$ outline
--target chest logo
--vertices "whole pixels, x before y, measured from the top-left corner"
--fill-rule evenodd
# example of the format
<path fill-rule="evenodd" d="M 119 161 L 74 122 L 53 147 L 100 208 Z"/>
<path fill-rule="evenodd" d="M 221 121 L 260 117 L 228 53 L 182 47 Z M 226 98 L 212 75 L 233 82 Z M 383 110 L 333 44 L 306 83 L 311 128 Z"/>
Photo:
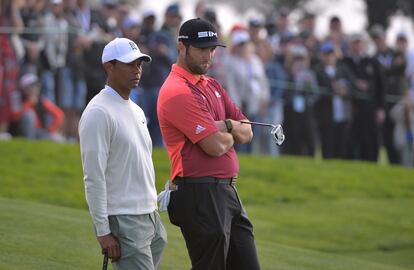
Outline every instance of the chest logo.
<path fill-rule="evenodd" d="M 215 91 L 215 94 L 217 98 L 221 98 L 221 96 L 219 92 L 217 91 Z"/>
<path fill-rule="evenodd" d="M 196 131 L 195 132 L 197 135 L 204 131 L 206 128 L 200 125 L 197 125 L 196 127 Z"/>

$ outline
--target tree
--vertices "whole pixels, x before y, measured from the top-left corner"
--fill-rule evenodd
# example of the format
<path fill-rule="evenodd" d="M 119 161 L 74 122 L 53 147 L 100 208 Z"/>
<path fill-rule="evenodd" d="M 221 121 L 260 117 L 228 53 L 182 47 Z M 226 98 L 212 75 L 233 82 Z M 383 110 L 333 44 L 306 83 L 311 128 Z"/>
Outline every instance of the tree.
<path fill-rule="evenodd" d="M 397 13 L 401 13 L 405 15 L 410 16 L 414 19 L 414 6 L 411 0 L 383 0 L 379 1 L 373 0 L 364 0 L 367 6 L 367 12 L 369 27 L 375 24 L 379 24 L 387 28 L 389 17 Z"/>

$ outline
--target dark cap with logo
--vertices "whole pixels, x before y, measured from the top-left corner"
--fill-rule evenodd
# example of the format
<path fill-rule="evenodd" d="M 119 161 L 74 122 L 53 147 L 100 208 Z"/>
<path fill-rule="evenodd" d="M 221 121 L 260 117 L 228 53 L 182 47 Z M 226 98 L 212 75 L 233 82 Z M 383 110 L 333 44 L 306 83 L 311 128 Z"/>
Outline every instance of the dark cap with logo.
<path fill-rule="evenodd" d="M 214 26 L 210 23 L 202 19 L 198 18 L 196 19 L 191 19 L 183 23 L 179 31 L 178 41 L 185 43 L 183 44 L 188 44 L 198 48 L 205 48 L 218 46 L 225 47 L 225 45 L 218 41 L 218 34 Z"/>

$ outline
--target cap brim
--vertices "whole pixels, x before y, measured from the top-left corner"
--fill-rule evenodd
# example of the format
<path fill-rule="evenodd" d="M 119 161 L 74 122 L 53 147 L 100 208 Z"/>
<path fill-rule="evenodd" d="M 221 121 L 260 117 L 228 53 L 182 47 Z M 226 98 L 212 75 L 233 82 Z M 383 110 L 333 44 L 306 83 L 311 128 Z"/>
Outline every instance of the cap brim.
<path fill-rule="evenodd" d="M 152 60 L 152 58 L 148 55 L 140 53 L 134 51 L 124 56 L 117 59 L 115 60 L 117 60 L 124 63 L 130 63 L 138 59 L 139 59 L 146 62 L 151 62 Z"/>
<path fill-rule="evenodd" d="M 225 47 L 227 46 L 217 41 L 209 41 L 211 42 L 206 42 L 190 43 L 185 43 L 194 47 L 199 48 L 205 48 L 221 46 L 219 47 Z"/>

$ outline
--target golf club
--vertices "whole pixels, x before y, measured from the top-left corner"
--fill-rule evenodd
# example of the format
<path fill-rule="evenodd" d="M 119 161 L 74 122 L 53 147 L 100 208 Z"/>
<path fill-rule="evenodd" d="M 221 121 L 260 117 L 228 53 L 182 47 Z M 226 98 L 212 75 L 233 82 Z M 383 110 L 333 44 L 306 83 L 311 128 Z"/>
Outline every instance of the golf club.
<path fill-rule="evenodd" d="M 108 264 L 108 257 L 107 253 L 104 254 L 103 263 L 102 270 L 107 270 Z"/>
<path fill-rule="evenodd" d="M 238 121 L 241 123 L 268 127 L 272 127 L 271 133 L 272 137 L 275 141 L 278 146 L 280 146 L 283 142 L 285 139 L 285 135 L 283 134 L 283 130 L 281 125 L 280 124 L 274 125 L 276 124 L 271 124 L 258 122 L 246 121 Z"/>

